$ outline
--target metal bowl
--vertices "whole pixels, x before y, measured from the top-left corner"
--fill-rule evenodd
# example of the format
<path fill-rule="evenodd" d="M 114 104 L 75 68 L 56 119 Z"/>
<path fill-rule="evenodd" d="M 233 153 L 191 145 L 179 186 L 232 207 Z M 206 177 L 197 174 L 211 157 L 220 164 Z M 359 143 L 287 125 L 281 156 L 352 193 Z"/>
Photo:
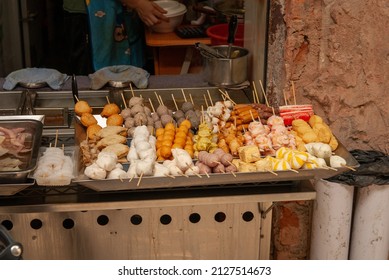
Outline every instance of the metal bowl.
<path fill-rule="evenodd" d="M 30 89 L 35 89 L 45 87 L 47 86 L 47 83 L 45 82 L 19 82 L 19 85 L 22 87 Z"/>

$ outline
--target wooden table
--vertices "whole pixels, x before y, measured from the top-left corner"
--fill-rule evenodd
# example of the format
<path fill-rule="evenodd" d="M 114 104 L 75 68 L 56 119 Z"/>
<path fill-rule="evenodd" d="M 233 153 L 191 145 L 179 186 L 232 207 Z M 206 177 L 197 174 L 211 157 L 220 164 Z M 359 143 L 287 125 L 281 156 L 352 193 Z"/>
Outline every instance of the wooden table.
<path fill-rule="evenodd" d="M 210 38 L 196 38 L 184 39 L 177 36 L 174 32 L 168 33 L 158 33 L 154 32 L 147 28 L 145 33 L 146 45 L 152 48 L 154 59 L 154 67 L 155 75 L 174 74 L 197 73 L 201 71 L 202 63 L 202 58 L 198 51 L 194 47 L 194 43 L 199 42 L 209 45 L 211 41 Z"/>

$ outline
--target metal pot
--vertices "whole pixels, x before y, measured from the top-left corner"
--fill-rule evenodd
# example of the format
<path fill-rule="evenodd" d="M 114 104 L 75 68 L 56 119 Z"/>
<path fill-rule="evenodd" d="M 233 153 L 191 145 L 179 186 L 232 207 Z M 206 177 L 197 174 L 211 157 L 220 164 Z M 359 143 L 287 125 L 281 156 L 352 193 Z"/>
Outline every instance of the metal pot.
<path fill-rule="evenodd" d="M 227 58 L 229 49 L 229 45 L 222 45 L 220 46 L 213 46 L 212 48 L 216 50 L 217 52 L 222 54 L 225 58 L 217 58 L 212 56 L 205 52 L 200 52 L 204 59 L 204 63 L 203 72 L 204 78 L 210 85 L 219 86 L 231 86 L 240 84 L 247 80 L 248 56 L 249 52 L 247 49 L 236 46 L 231 46 L 231 57 Z"/>

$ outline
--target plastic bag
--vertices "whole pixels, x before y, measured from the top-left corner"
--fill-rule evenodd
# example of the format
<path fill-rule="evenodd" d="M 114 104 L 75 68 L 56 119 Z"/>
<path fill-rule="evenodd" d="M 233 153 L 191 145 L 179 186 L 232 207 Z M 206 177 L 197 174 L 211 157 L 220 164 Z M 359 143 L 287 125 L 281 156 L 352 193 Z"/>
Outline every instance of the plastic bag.
<path fill-rule="evenodd" d="M 380 185 L 389 185 L 389 156 L 382 152 L 373 150 L 365 151 L 356 149 L 350 152 L 360 165 L 355 171 L 349 171 L 326 179 L 326 180 L 339 183 L 361 187 L 366 187 L 373 184 Z"/>

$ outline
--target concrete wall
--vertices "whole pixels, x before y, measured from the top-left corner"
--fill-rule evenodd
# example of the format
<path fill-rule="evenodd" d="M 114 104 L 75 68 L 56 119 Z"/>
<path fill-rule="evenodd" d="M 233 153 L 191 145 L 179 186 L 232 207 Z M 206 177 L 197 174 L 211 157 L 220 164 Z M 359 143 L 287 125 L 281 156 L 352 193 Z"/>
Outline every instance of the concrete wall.
<path fill-rule="evenodd" d="M 285 96 L 289 104 L 293 102 L 291 87 L 291 81 L 294 81 L 297 104 L 309 103 L 314 105 L 315 112 L 324 118 L 340 141 L 349 149 L 373 149 L 389 153 L 389 40 L 387 34 L 389 27 L 389 2 L 385 0 L 352 1 L 348 0 L 271 0 L 269 35 L 267 85 L 268 98 L 274 106 L 284 104 Z M 275 209 L 274 222 L 279 228 L 274 228 L 273 249 L 273 257 L 281 259 L 296 259 L 303 258 L 309 255 L 308 240 L 297 238 L 292 246 L 285 246 L 288 236 L 301 232 L 310 216 L 310 204 L 304 205 L 296 203 L 288 203 Z M 282 222 L 285 216 L 285 208 L 290 212 L 289 216 L 294 218 L 293 227 Z"/>

